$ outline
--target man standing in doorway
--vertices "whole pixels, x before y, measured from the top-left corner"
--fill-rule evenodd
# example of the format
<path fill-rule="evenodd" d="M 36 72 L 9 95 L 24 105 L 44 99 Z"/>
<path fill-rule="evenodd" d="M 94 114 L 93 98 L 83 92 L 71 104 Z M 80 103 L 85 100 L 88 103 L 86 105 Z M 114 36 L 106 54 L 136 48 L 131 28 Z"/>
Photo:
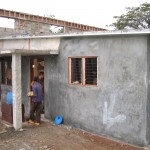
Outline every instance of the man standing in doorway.
<path fill-rule="evenodd" d="M 38 81 L 38 76 L 36 76 L 31 84 L 33 93 L 34 93 L 34 96 L 32 98 L 31 105 L 30 116 L 29 123 L 33 124 L 38 125 L 40 124 L 41 116 L 41 107 L 43 99 L 43 95 L 42 86 Z M 36 114 L 35 116 L 34 118 L 34 114 Z"/>

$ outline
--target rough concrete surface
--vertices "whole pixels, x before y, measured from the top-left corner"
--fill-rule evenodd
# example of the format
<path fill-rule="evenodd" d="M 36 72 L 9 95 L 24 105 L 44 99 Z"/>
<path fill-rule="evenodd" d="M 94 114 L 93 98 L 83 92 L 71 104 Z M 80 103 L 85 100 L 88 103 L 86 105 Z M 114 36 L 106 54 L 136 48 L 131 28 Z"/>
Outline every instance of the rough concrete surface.
<path fill-rule="evenodd" d="M 41 125 L 39 126 L 31 125 L 27 123 L 23 123 L 23 129 L 19 131 L 15 131 L 12 127 L 5 126 L 3 125 L 1 120 L 0 127 L 0 150 L 91 150 L 89 149 L 96 150 L 142 150 L 142 148 L 139 148 L 127 145 L 123 143 L 116 142 L 102 137 L 87 133 L 87 132 L 65 125 L 60 125 L 58 126 L 54 125 L 52 121 L 47 120 L 43 120 Z"/>
<path fill-rule="evenodd" d="M 135 35 L 126 36 L 118 35 L 120 36 L 92 37 L 87 37 L 65 38 L 61 40 L 59 56 L 45 56 L 45 66 L 44 70 L 45 80 L 45 114 L 46 118 L 53 118 L 57 115 L 61 114 L 64 118 L 65 123 L 87 131 L 93 133 L 113 138 L 132 144 L 140 146 L 147 146 L 149 138 L 146 138 L 146 130 L 149 126 L 146 127 L 146 121 L 147 112 L 146 108 L 147 102 L 147 36 Z M 68 57 L 85 57 L 87 56 L 93 56 L 97 57 L 97 70 L 98 86 L 79 86 L 68 84 Z"/>

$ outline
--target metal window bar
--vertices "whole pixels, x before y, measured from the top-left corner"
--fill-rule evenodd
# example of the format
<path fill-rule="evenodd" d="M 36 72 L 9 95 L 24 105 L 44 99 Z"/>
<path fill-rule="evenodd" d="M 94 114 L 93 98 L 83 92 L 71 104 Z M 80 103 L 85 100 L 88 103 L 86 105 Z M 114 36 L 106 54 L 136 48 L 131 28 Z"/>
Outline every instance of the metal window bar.
<path fill-rule="evenodd" d="M 85 84 L 93 85 L 97 85 L 97 58 L 86 58 L 85 61 Z"/>
<path fill-rule="evenodd" d="M 81 80 L 82 70 L 82 59 L 80 58 L 72 58 L 71 61 L 71 83 L 76 84 L 81 84 Z"/>

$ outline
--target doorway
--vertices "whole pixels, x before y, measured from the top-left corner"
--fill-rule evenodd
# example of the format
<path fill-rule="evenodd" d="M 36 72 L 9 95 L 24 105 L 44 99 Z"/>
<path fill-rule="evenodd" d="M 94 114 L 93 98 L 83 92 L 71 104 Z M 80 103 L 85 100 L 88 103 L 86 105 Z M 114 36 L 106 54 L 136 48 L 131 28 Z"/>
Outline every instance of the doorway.
<path fill-rule="evenodd" d="M 43 94 L 44 96 L 44 57 L 31 57 L 30 60 L 30 84 L 33 80 L 34 76 L 38 76 L 39 78 L 39 82 L 40 82 L 42 86 Z M 44 114 L 44 102 L 43 105 L 43 111 L 42 111 Z"/>

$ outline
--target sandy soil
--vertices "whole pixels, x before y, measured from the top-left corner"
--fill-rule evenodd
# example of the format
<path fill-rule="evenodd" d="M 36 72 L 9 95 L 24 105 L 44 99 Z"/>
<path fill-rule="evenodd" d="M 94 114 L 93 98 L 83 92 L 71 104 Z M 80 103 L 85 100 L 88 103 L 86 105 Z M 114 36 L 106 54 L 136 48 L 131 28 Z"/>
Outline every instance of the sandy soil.
<path fill-rule="evenodd" d="M 134 147 L 106 139 L 86 132 L 78 129 L 73 128 L 70 126 L 65 125 L 61 125 L 57 126 L 52 123 L 54 122 L 46 121 L 42 121 L 42 124 L 39 126 L 31 125 L 27 123 L 23 123 L 23 130 L 19 131 L 13 131 L 15 130 L 11 127 L 7 127 L 0 123 L 0 150 L 144 150 L 141 148 Z"/>

